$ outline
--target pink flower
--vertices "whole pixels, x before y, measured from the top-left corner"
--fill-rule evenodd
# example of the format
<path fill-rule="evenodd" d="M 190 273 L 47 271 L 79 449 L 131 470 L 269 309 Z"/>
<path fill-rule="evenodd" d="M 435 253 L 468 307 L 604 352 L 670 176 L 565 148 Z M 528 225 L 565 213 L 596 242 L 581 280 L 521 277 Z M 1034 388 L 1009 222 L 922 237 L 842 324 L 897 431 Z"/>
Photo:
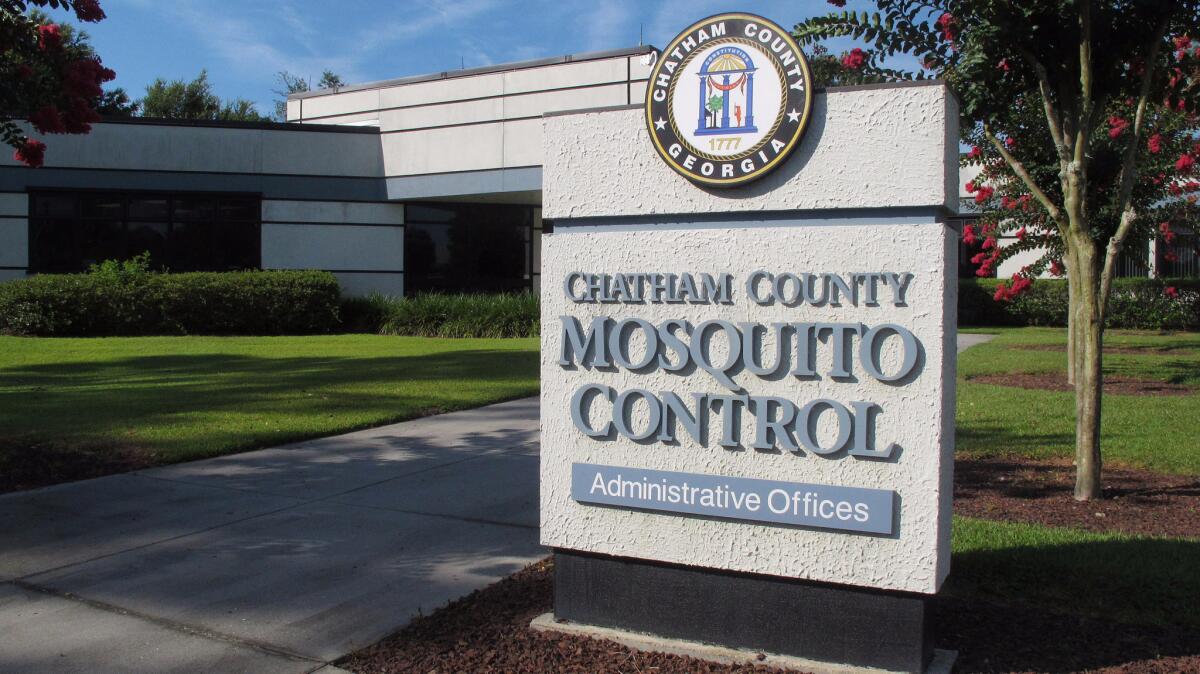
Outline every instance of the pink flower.
<path fill-rule="evenodd" d="M 988 236 L 983 242 L 982 247 L 985 250 L 995 249 L 997 246 L 997 241 L 995 237 Z"/>
<path fill-rule="evenodd" d="M 1173 286 L 1167 286 L 1164 290 L 1164 295 L 1170 299 L 1174 299 L 1178 298 L 1179 294 L 1177 288 Z"/>
<path fill-rule="evenodd" d="M 1006 58 L 1000 60 L 997 65 L 997 68 L 1004 72 L 1010 72 L 1011 68 Z"/>
<path fill-rule="evenodd" d="M 1182 173 L 1187 173 L 1191 171 L 1196 161 L 1188 154 L 1182 154 L 1175 164 L 1175 169 Z"/>
<path fill-rule="evenodd" d="M 1060 261 L 1058 260 L 1052 260 L 1049 268 L 1050 272 L 1053 276 L 1060 277 L 1063 275 L 1064 270 Z"/>
<path fill-rule="evenodd" d="M 964 225 L 962 237 L 964 243 L 971 247 L 978 241 L 973 225 L 968 224 Z"/>
<path fill-rule="evenodd" d="M 965 190 L 969 193 L 973 193 L 976 191 L 977 187 L 974 181 L 968 181 L 964 186 Z"/>
<path fill-rule="evenodd" d="M 1152 155 L 1161 152 L 1163 139 L 1162 134 L 1155 133 L 1148 138 L 1147 142 L 1147 146 Z"/>
<path fill-rule="evenodd" d="M 992 187 L 984 185 L 985 186 L 979 186 L 975 195 L 975 203 L 981 205 L 988 201 L 994 195 L 994 190 Z"/>
<path fill-rule="evenodd" d="M 62 38 L 58 24 L 45 24 L 38 27 L 39 48 L 44 51 L 53 51 L 59 49 L 62 44 Z"/>
<path fill-rule="evenodd" d="M 967 154 L 968 158 L 972 159 L 976 159 L 980 157 L 982 153 L 980 148 L 977 146 L 972 146 L 970 150 Z"/>
<path fill-rule="evenodd" d="M 36 168 L 43 165 L 46 145 L 38 140 L 30 139 L 26 139 L 14 152 L 14 159 L 28 166 Z"/>
<path fill-rule="evenodd" d="M 943 39 L 949 42 L 953 42 L 956 38 L 958 32 L 955 18 L 952 14 L 947 12 L 942 14 L 935 22 L 935 26 L 941 31 Z"/>
<path fill-rule="evenodd" d="M 1004 143 L 1007 148 L 1011 149 L 1016 146 L 1016 142 L 1014 138 L 1010 136 L 1005 139 Z"/>
<path fill-rule="evenodd" d="M 97 22 L 106 18 L 106 14 L 100 7 L 98 0 L 74 0 L 74 8 L 76 16 L 82 21 L 87 22 Z"/>
<path fill-rule="evenodd" d="M 61 114 L 56 107 L 52 105 L 47 105 L 29 115 L 29 121 L 40 133 L 47 134 L 64 133 L 66 130 Z"/>
<path fill-rule="evenodd" d="M 1023 241 L 1027 235 L 1027 228 L 1023 225 L 1015 234 L 1018 241 Z"/>
<path fill-rule="evenodd" d="M 842 64 L 846 67 L 855 70 L 859 69 L 865 64 L 866 58 L 866 53 L 860 48 L 854 48 L 842 58 Z"/>
<path fill-rule="evenodd" d="M 1117 139 L 1125 130 L 1129 126 L 1129 122 L 1121 117 L 1111 116 L 1108 120 L 1110 127 L 1108 134 L 1111 139 Z"/>

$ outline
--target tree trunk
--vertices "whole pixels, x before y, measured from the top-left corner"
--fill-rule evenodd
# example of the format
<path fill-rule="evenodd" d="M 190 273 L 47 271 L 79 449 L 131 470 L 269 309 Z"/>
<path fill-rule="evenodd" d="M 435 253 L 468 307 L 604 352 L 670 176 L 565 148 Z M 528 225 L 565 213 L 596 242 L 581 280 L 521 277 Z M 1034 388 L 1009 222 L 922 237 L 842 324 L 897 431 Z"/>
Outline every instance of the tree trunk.
<path fill-rule="evenodd" d="M 1069 384 L 1076 384 L 1075 370 L 1075 353 L 1076 339 L 1074 313 L 1077 302 L 1075 288 L 1076 282 L 1073 273 L 1068 272 L 1067 276 L 1068 288 L 1067 337 L 1066 353 L 1067 373 L 1067 380 Z"/>
<path fill-rule="evenodd" d="M 1076 422 L 1076 480 L 1074 495 L 1075 500 L 1090 500 L 1101 496 L 1101 469 L 1100 432 L 1102 393 L 1102 349 L 1103 327 L 1101 318 L 1099 288 L 1099 273 L 1094 246 L 1082 245 L 1076 257 L 1079 269 L 1073 274 L 1077 282 L 1073 329 L 1074 347 Z"/>

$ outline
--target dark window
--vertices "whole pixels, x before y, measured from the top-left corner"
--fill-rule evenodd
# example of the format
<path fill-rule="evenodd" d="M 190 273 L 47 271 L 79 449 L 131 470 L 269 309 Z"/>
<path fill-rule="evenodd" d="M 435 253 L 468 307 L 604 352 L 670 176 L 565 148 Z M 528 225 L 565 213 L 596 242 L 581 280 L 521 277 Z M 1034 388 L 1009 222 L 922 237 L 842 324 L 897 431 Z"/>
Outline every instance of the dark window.
<path fill-rule="evenodd" d="M 406 287 L 409 293 L 436 291 L 471 292 L 493 292 L 531 290 L 533 281 L 532 256 L 533 231 L 540 218 L 536 207 L 489 204 L 406 204 L 405 217 L 405 267 Z"/>
<path fill-rule="evenodd" d="M 30 198 L 30 265 L 34 272 L 81 272 L 91 265 L 110 259 L 124 260 L 149 251 L 153 267 L 172 271 L 220 271 L 258 268 L 261 263 L 261 199 L 257 196 L 206 194 L 120 193 L 106 192 L 56 192 L 34 192 Z"/>

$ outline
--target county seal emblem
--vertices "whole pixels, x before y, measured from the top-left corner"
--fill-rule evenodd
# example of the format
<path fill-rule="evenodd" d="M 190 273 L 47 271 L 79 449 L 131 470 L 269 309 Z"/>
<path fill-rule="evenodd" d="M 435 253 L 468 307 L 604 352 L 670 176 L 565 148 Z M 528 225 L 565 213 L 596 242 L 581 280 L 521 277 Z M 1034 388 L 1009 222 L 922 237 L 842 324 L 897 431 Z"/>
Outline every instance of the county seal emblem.
<path fill-rule="evenodd" d="M 811 74 L 806 58 L 788 32 L 764 17 L 732 12 L 704 19 L 683 30 L 660 54 L 648 81 L 645 105 L 647 129 L 658 152 L 671 168 L 698 184 L 714 187 L 732 187 L 755 180 L 782 164 L 803 135 L 809 119 L 812 102 Z"/>

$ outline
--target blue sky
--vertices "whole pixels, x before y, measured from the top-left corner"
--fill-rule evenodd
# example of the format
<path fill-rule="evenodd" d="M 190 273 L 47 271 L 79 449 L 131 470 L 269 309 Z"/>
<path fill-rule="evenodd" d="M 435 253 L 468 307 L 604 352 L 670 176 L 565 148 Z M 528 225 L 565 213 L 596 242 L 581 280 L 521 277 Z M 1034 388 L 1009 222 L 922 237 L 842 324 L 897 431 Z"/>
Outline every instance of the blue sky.
<path fill-rule="evenodd" d="M 243 97 L 256 102 L 261 113 L 272 113 L 277 71 L 285 70 L 316 81 L 327 67 L 354 83 L 534 58 L 637 45 L 640 28 L 646 43 L 661 46 L 692 21 L 722 11 L 751 11 L 789 27 L 805 16 L 824 13 L 832 8 L 823 0 L 776 0 L 729 2 L 709 0 L 667 0 L 660 2 L 629 0 L 528 0 L 271 0 L 101 0 L 109 19 L 85 28 L 105 63 L 119 74 L 116 83 L 138 98 L 156 77 L 190 79 L 204 68 L 222 98 Z M 853 0 L 848 8 L 870 9 L 865 0 Z"/>

